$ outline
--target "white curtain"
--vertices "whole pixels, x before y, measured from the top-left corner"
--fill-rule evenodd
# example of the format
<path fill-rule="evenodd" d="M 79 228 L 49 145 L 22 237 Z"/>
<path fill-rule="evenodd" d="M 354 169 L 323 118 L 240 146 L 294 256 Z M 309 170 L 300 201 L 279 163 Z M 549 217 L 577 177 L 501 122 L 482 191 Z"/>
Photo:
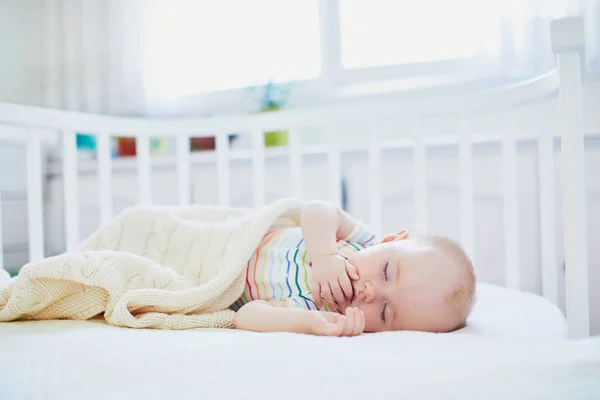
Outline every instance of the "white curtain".
<path fill-rule="evenodd" d="M 143 0 L 36 0 L 42 10 L 40 22 L 43 28 L 42 42 L 44 51 L 41 55 L 41 67 L 44 84 L 42 97 L 44 106 L 71 110 L 120 115 L 136 115 L 144 111 L 145 93 L 145 72 L 147 67 L 145 59 L 148 30 L 147 3 Z"/>
<path fill-rule="evenodd" d="M 178 43 L 164 43 L 164 25 L 156 23 L 158 5 L 163 8 L 174 7 L 174 13 L 190 11 L 184 7 L 187 2 L 162 0 L 36 0 L 41 10 L 42 44 L 40 67 L 42 76 L 41 105 L 66 109 L 122 115 L 145 115 L 157 99 L 150 96 L 149 88 L 156 87 L 154 60 L 166 54 L 163 49 L 175 47 Z M 554 67 L 554 62 L 550 49 L 549 23 L 554 18 L 569 15 L 584 15 L 587 41 L 585 64 L 588 72 L 600 72 L 600 0 L 457 0 L 474 4 L 470 18 L 478 23 L 478 59 L 482 60 L 472 72 L 483 78 L 512 78 L 535 75 Z M 174 69 L 172 76 L 179 83 L 187 78 Z M 213 2 L 197 0 L 205 6 L 205 12 L 210 13 Z M 168 85 L 169 76 L 162 72 L 160 85 Z M 194 18 L 185 18 L 182 23 L 193 24 Z M 202 74 L 200 67 L 187 73 Z M 429 0 L 431 4 L 448 0 Z M 192 54 L 189 48 L 179 50 Z M 253 16 L 247 14 L 246 19 L 251 21 Z M 218 44 L 219 36 L 215 35 L 214 41 Z M 262 14 L 269 10 L 256 10 Z M 204 49 L 191 49 L 200 52 Z"/>

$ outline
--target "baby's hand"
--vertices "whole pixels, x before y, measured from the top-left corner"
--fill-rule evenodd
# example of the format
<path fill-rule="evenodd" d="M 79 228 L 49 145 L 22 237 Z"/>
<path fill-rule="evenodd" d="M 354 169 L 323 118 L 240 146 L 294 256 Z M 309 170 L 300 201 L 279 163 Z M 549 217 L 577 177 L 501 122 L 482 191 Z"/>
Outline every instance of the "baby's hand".
<path fill-rule="evenodd" d="M 312 279 L 311 286 L 313 298 L 318 308 L 322 307 L 322 298 L 332 312 L 338 308 L 343 312 L 349 303 L 348 300 L 353 298 L 353 289 L 351 279 L 358 280 L 358 274 L 356 268 L 349 263 L 344 257 L 337 255 L 328 255 L 317 258 L 312 261 Z"/>
<path fill-rule="evenodd" d="M 364 332 L 365 322 L 364 313 L 356 308 L 347 308 L 344 315 L 332 312 L 310 311 L 307 315 L 309 325 L 313 334 L 321 336 L 357 336 Z"/>

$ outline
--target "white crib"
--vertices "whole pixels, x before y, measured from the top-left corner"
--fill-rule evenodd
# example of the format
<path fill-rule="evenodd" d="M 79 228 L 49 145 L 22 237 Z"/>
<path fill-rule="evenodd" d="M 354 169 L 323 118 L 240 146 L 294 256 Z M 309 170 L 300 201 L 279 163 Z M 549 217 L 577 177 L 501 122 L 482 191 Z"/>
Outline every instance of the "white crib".
<path fill-rule="evenodd" d="M 383 224 L 382 195 L 383 152 L 394 149 L 405 149 L 411 153 L 413 176 L 414 222 L 424 229 L 428 224 L 427 157 L 426 148 L 443 145 L 455 146 L 458 151 L 460 188 L 459 209 L 450 211 L 460 214 L 460 240 L 469 253 L 473 250 L 474 235 L 472 146 L 482 143 L 500 143 L 502 148 L 506 287 L 521 289 L 518 234 L 520 225 L 517 200 L 517 142 L 527 140 L 536 142 L 538 155 L 541 260 L 544 297 L 556 304 L 558 296 L 558 261 L 556 246 L 555 172 L 562 174 L 562 184 L 566 274 L 566 310 L 570 335 L 574 337 L 587 337 L 590 331 L 586 205 L 584 189 L 584 135 L 580 52 L 583 47 L 582 23 L 577 17 L 553 22 L 552 42 L 557 61 L 557 69 L 529 81 L 490 91 L 457 95 L 449 94 L 436 98 L 415 97 L 387 102 L 207 119 L 143 119 L 102 116 L 0 103 L 0 125 L 16 127 L 17 133 L 0 133 L 0 141 L 26 141 L 27 157 L 28 236 L 30 261 L 45 257 L 44 209 L 42 132 L 51 131 L 62 137 L 62 185 L 64 196 L 64 229 L 66 250 L 75 250 L 80 240 L 79 167 L 75 132 L 91 132 L 97 136 L 97 173 L 101 224 L 109 221 L 115 215 L 110 137 L 131 135 L 136 138 L 137 191 L 140 203 L 152 203 L 152 160 L 150 142 L 152 136 L 173 137 L 176 141 L 176 164 L 177 196 L 179 204 L 189 204 L 191 200 L 192 163 L 198 161 L 216 166 L 218 204 L 231 205 L 231 160 L 251 160 L 252 170 L 247 176 L 252 182 L 252 205 L 259 206 L 268 201 L 266 186 L 266 166 L 269 159 L 284 158 L 288 163 L 288 186 L 278 194 L 302 197 L 324 197 L 338 204 L 342 203 L 342 155 L 349 153 L 364 153 L 367 158 L 368 223 L 381 232 Z M 306 157 L 313 155 L 327 157 L 321 172 L 326 176 L 326 192 L 308 194 L 303 186 L 302 173 Z M 192 137 L 216 137 L 216 151 L 200 155 L 190 154 L 188 138 Z M 288 130 L 289 145 L 282 148 L 264 148 L 263 133 L 272 130 Z M 231 150 L 228 136 L 231 131 L 251 137 L 251 150 Z M 307 127 L 318 128 L 326 139 L 320 144 L 303 145 L 300 131 Z M 554 140 L 560 140 L 562 158 L 561 171 L 554 171 Z M 343 135 L 352 130 L 360 130 L 362 139 L 353 143 Z M 539 118 L 540 113 L 547 114 L 547 119 Z"/>

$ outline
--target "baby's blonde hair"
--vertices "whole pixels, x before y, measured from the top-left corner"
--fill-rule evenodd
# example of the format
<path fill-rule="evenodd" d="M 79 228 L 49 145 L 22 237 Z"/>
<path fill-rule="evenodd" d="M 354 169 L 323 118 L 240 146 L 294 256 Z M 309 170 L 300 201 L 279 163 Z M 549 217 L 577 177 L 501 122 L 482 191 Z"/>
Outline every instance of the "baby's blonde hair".
<path fill-rule="evenodd" d="M 445 299 L 454 314 L 456 323 L 449 331 L 454 331 L 465 327 L 467 319 L 471 312 L 475 302 L 476 284 L 476 278 L 473 265 L 470 259 L 462 247 L 456 242 L 446 237 L 424 234 L 426 235 L 418 235 L 418 239 L 423 241 L 452 259 L 460 269 L 463 275 L 458 284 Z"/>

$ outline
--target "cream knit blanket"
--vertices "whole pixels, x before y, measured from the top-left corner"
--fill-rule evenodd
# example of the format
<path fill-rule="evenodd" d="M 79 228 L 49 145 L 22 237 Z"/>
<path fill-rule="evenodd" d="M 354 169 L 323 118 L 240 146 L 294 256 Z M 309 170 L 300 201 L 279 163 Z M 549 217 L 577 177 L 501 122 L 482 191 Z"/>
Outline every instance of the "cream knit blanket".
<path fill-rule="evenodd" d="M 204 327 L 232 328 L 234 312 L 227 308 L 243 294 L 245 279 L 245 265 L 269 228 L 275 225 L 299 225 L 299 211 L 304 201 L 289 198 L 279 200 L 262 208 L 246 209 L 205 206 L 170 207 L 138 206 L 125 211 L 82 243 L 80 251 L 48 258 L 30 263 L 22 268 L 18 276 L 11 279 L 0 273 L 0 322 L 33 319 L 88 319 L 103 313 L 106 320 L 113 325 L 136 328 L 181 329 Z"/>

